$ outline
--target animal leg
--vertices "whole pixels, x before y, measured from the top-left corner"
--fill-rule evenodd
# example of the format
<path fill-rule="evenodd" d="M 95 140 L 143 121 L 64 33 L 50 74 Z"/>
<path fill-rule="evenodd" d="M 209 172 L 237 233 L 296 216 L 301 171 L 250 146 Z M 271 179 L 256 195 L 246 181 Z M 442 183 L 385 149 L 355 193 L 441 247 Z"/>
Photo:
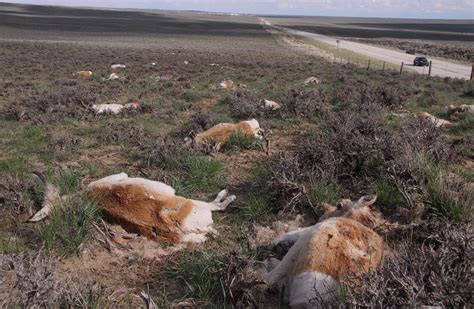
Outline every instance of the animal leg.
<path fill-rule="evenodd" d="M 228 197 L 221 203 L 217 205 L 221 208 L 218 210 L 225 210 L 229 204 L 230 204 L 234 201 L 236 200 L 236 196 L 234 195 Z"/>
<path fill-rule="evenodd" d="M 219 204 L 228 194 L 228 190 L 225 189 L 225 190 L 220 191 L 216 197 L 214 201 L 211 202 L 211 204 Z"/>

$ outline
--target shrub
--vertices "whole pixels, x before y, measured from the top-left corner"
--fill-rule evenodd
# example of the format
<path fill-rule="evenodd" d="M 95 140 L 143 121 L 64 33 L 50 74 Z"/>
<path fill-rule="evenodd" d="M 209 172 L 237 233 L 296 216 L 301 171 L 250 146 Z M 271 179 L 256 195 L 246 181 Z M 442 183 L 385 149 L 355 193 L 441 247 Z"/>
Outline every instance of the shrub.
<path fill-rule="evenodd" d="M 46 118 L 51 121 L 62 121 L 66 117 L 80 119 L 84 118 L 88 115 L 93 115 L 90 111 L 91 106 L 97 102 L 101 89 L 97 87 L 78 85 L 73 86 L 65 86 L 42 95 L 36 94 L 23 96 L 15 105 L 24 109 L 21 114 L 22 119 L 26 119 L 36 121 Z"/>
<path fill-rule="evenodd" d="M 347 306 L 356 307 L 382 308 L 387 307 L 413 307 L 436 306 L 458 308 L 468 307 L 473 302 L 472 293 L 471 266 L 474 255 L 472 224 L 466 223 L 455 225 L 440 221 L 433 221 L 429 223 L 424 223 L 419 226 L 407 231 L 406 235 L 400 235 L 400 231 L 395 231 L 399 236 L 407 239 L 393 249 L 394 255 L 387 256 L 382 267 L 356 281 L 348 280 L 347 285 L 345 302 Z"/>
<path fill-rule="evenodd" d="M 314 117 L 319 116 L 327 111 L 327 96 L 322 90 L 313 88 L 311 89 L 292 89 L 281 97 L 280 101 L 282 105 L 280 112 L 284 117 L 301 116 L 310 118 Z"/>
<path fill-rule="evenodd" d="M 323 202 L 333 202 L 340 196 L 346 197 L 352 195 L 358 196 L 376 183 L 376 188 L 381 194 L 381 203 L 386 206 L 390 204 L 414 206 L 405 196 L 414 198 L 420 194 L 419 189 L 425 186 L 424 175 L 420 174 L 419 166 L 423 160 L 429 160 L 437 164 L 444 164 L 452 154 L 445 140 L 439 131 L 431 123 L 410 119 L 404 120 L 400 127 L 393 128 L 387 124 L 385 109 L 377 105 L 368 104 L 330 113 L 323 118 L 318 131 L 312 131 L 298 140 L 295 154 L 279 156 L 271 162 L 266 183 L 268 193 L 272 198 L 272 202 L 279 210 L 290 211 L 297 209 L 304 211 L 311 209 L 316 216 L 320 211 L 319 205 Z M 386 214 L 390 216 L 394 215 L 393 210 L 385 207 Z M 383 181 L 379 179 L 381 174 L 385 177 Z M 390 184 L 385 180 L 390 178 Z"/>
<path fill-rule="evenodd" d="M 176 134 L 179 137 L 184 137 L 188 136 L 190 132 L 194 131 L 196 133 L 202 132 L 207 130 L 216 125 L 220 123 L 233 122 L 230 118 L 219 114 L 215 114 L 201 111 L 192 116 L 191 120 L 182 125 L 177 131 Z"/>
<path fill-rule="evenodd" d="M 105 288 L 99 285 L 86 280 L 78 280 L 72 279 L 58 271 L 58 259 L 46 255 L 41 251 L 37 254 L 0 254 L 0 272 L 13 274 L 13 276 L 7 276 L 14 281 L 0 281 L 0 297 L 2 300 L 2 306 L 11 307 L 48 308 L 77 307 L 91 308 L 104 306 L 106 299 L 104 292 Z"/>
<path fill-rule="evenodd" d="M 256 96 L 249 91 L 244 89 L 239 89 L 228 94 L 222 101 L 223 104 L 229 105 L 231 109 L 231 113 L 236 117 L 247 118 L 252 118 L 257 117 L 260 113 L 262 109 L 262 99 Z"/>
<path fill-rule="evenodd" d="M 410 85 L 391 84 L 387 83 L 380 85 L 359 80 L 354 80 L 348 81 L 340 85 L 338 85 L 334 92 L 333 102 L 340 110 L 357 106 L 371 105 L 375 104 L 381 106 L 392 109 L 401 107 L 412 90 Z"/>

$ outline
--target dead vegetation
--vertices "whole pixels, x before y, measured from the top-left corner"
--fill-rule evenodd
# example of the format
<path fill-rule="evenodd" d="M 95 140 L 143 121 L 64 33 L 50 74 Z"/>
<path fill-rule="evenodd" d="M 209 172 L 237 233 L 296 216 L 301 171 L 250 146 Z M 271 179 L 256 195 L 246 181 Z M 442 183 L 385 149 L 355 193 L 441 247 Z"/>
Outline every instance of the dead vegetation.
<path fill-rule="evenodd" d="M 104 287 L 99 284 L 85 280 L 85 278 L 78 279 L 70 277 L 66 274 L 61 274 L 56 271 L 58 266 L 58 259 L 47 255 L 43 250 L 35 254 L 0 254 L 0 270 L 2 273 L 2 279 L 0 279 L 0 297 L 2 306 L 14 306 L 38 308 L 41 307 L 60 307 L 64 306 L 83 307 L 91 307 L 100 306 L 105 303 Z"/>
<path fill-rule="evenodd" d="M 472 224 L 469 222 L 458 225 L 453 225 L 447 222 L 439 221 L 433 221 L 423 223 L 407 230 L 401 235 L 395 236 L 401 241 L 392 249 L 394 253 L 388 257 L 383 266 L 371 274 L 364 276 L 361 281 L 347 283 L 346 298 L 345 302 L 347 306 L 379 307 L 394 306 L 398 307 L 417 306 L 468 307 L 473 303 L 471 287 L 471 262 L 474 257 L 474 251 L 472 235 Z"/>

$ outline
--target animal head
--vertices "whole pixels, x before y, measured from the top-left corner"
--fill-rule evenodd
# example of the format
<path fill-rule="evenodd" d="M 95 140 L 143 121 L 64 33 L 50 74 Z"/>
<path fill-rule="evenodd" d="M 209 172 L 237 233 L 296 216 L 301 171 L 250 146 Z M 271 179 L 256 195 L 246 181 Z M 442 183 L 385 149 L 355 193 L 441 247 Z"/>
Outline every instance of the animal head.
<path fill-rule="evenodd" d="M 432 117 L 432 115 L 426 112 L 420 112 L 417 114 L 419 118 L 423 119 L 427 119 Z"/>
<path fill-rule="evenodd" d="M 263 139 L 264 130 L 260 128 L 259 122 L 255 119 L 251 119 L 253 120 L 245 121 L 250 127 L 256 139 Z"/>
<path fill-rule="evenodd" d="M 194 146 L 196 143 L 196 133 L 193 131 L 192 130 L 184 140 L 185 141 L 185 145 L 190 146 Z"/>
<path fill-rule="evenodd" d="M 382 214 L 376 209 L 372 206 L 375 202 L 378 196 L 374 195 L 367 195 L 362 197 L 356 202 L 354 202 L 348 199 L 344 199 L 342 200 L 334 206 L 328 204 L 324 204 L 323 207 L 325 211 L 324 215 L 321 217 L 320 221 L 330 218 L 335 217 L 345 217 L 359 222 L 370 228 L 373 228 L 382 224 L 385 222 L 382 218 Z"/>

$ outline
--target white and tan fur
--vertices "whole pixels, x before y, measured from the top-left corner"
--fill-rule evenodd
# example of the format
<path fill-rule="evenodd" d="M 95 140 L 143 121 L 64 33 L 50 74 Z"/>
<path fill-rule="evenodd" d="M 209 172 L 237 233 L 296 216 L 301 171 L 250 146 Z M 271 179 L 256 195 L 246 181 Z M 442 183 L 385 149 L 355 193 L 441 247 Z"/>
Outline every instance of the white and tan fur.
<path fill-rule="evenodd" d="M 318 78 L 314 77 L 310 77 L 306 79 L 305 78 L 304 84 L 306 85 L 310 84 L 314 84 L 319 85 L 321 82 Z"/>
<path fill-rule="evenodd" d="M 227 143 L 232 134 L 239 133 L 255 138 L 260 140 L 263 139 L 263 131 L 260 127 L 259 122 L 255 119 L 247 121 L 242 121 L 238 123 L 221 123 L 205 131 L 192 136 L 185 139 L 185 142 L 190 145 L 193 144 L 198 146 L 203 145 L 208 142 L 217 142 L 216 150 L 218 150 Z"/>
<path fill-rule="evenodd" d="M 106 78 L 102 80 L 110 81 L 117 80 L 121 81 L 125 81 L 125 77 L 116 73 L 112 73 Z"/>
<path fill-rule="evenodd" d="M 467 113 L 474 113 L 474 105 L 463 104 L 458 106 L 451 105 L 445 106 L 443 110 L 443 113 L 448 116 L 457 115 Z"/>
<path fill-rule="evenodd" d="M 112 70 L 114 70 L 126 68 L 126 65 L 120 64 L 112 64 L 111 67 Z"/>
<path fill-rule="evenodd" d="M 236 199 L 235 195 L 227 197 L 227 190 L 221 191 L 211 203 L 188 199 L 175 195 L 175 189 L 161 182 L 138 178 L 129 178 L 125 172 L 103 178 L 89 184 L 88 189 L 90 196 L 96 198 L 99 206 L 113 222 L 120 224 L 127 232 L 143 235 L 152 240 L 161 240 L 174 243 L 185 242 L 200 243 L 206 241 L 206 233 L 217 233 L 213 227 L 212 212 L 223 210 Z"/>
<path fill-rule="evenodd" d="M 340 280 L 346 277 L 358 276 L 375 268 L 381 263 L 383 256 L 383 239 L 373 231 L 374 227 L 384 223 L 379 212 L 371 208 L 376 198 L 364 197 L 354 204 L 349 200 L 344 200 L 336 207 L 326 205 L 326 213 L 318 224 L 285 234 L 277 243 L 283 242 L 293 244 L 289 251 L 279 263 L 269 272 L 263 276 L 264 281 L 271 285 L 278 284 L 283 292 L 284 300 L 293 308 L 322 308 L 335 303 L 340 295 Z"/>
<path fill-rule="evenodd" d="M 438 128 L 447 127 L 453 124 L 449 121 L 442 119 L 436 117 L 426 112 L 421 112 L 419 113 L 418 114 L 418 118 L 430 121 L 431 122 Z"/>
<path fill-rule="evenodd" d="M 74 76 L 84 77 L 86 78 L 91 77 L 93 76 L 93 72 L 91 71 L 78 71 L 74 73 Z"/>
<path fill-rule="evenodd" d="M 139 102 L 129 102 L 131 103 L 122 104 L 114 103 L 94 104 L 91 108 L 98 114 L 109 113 L 117 115 L 125 109 L 137 109 L 141 106 Z"/>
<path fill-rule="evenodd" d="M 276 110 L 281 108 L 281 105 L 278 103 L 274 101 L 268 100 L 265 99 L 263 103 L 264 103 L 264 109 L 271 110 Z"/>

